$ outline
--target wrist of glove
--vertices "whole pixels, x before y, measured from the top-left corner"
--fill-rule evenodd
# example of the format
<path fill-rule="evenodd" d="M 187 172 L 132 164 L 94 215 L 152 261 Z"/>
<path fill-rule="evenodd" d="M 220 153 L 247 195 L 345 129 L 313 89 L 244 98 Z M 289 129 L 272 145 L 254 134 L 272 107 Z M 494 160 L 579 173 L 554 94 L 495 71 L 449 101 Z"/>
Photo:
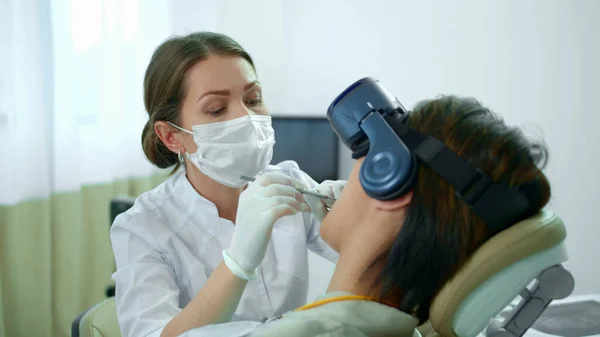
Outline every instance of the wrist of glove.
<path fill-rule="evenodd" d="M 339 198 L 347 182 L 343 180 L 338 180 L 334 181 L 330 180 L 325 180 L 314 189 L 311 190 L 311 191 L 331 197 L 337 199 Z M 330 208 L 334 205 L 332 200 L 326 200 L 311 196 L 306 196 L 306 201 L 310 206 L 313 214 L 318 221 L 322 222 L 328 213 L 328 208 Z"/>
<path fill-rule="evenodd" d="M 312 209 L 305 201 L 304 196 L 296 189 L 305 187 L 301 182 L 278 172 L 269 172 L 256 179 L 240 196 L 236 218 L 235 228 L 230 247 L 223 254 L 225 263 L 236 276 L 245 279 L 256 279 L 256 269 L 264 258 L 274 224 L 279 218 L 299 212 L 308 212 Z"/>
<path fill-rule="evenodd" d="M 251 270 L 247 270 L 240 266 L 240 264 L 233 258 L 228 250 L 224 250 L 222 253 L 224 262 L 230 270 L 234 275 L 241 279 L 248 280 L 258 280 L 258 272 L 257 267 Z"/>

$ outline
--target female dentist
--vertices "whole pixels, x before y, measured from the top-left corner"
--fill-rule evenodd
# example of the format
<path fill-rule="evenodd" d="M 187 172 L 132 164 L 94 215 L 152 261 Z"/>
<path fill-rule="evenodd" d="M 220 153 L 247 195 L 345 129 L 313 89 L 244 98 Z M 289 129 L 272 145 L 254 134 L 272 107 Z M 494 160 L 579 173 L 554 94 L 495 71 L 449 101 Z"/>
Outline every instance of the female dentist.
<path fill-rule="evenodd" d="M 217 323 L 241 320 L 262 320 L 304 305 L 307 299 L 308 277 L 307 248 L 334 262 L 339 256 L 319 237 L 320 223 L 327 211 L 325 203 L 299 194 L 298 188 L 312 190 L 337 198 L 346 182 L 326 181 L 319 185 L 290 161 L 269 167 L 274 141 L 273 130 L 252 59 L 238 43 L 223 34 L 202 32 L 168 39 L 156 49 L 147 68 L 144 81 L 144 100 L 149 119 L 142 133 L 142 145 L 147 158 L 160 169 L 174 166 L 174 174 L 164 183 L 139 197 L 131 209 L 117 217 L 111 229 L 111 240 L 117 265 L 113 278 L 116 283 L 116 304 L 119 323 L 123 337 L 176 336 L 191 329 Z M 242 175 L 258 179 L 248 185 Z"/>

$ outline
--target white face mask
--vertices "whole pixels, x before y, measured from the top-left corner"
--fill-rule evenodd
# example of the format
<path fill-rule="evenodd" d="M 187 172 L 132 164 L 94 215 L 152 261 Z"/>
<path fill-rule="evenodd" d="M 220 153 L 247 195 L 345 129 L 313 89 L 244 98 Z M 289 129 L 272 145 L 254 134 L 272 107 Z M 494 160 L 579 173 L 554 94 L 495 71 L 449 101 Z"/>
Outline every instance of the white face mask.
<path fill-rule="evenodd" d="M 226 186 L 237 188 L 242 187 L 248 183 L 239 177 L 243 176 L 255 177 L 269 165 L 273 155 L 274 133 L 271 123 L 271 117 L 262 115 L 249 115 L 228 121 L 192 126 L 193 132 L 169 123 L 173 126 L 192 135 L 198 148 L 197 152 L 192 154 L 186 152 L 186 157 L 202 172 L 214 180 Z"/>

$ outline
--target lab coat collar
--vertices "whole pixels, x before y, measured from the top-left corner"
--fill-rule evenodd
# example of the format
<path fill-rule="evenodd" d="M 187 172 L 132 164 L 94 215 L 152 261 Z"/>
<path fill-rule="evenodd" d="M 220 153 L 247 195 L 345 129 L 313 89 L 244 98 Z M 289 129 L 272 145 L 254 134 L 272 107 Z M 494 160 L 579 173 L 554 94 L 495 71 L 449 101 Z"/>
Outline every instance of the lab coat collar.
<path fill-rule="evenodd" d="M 202 209 L 211 213 L 209 214 L 218 217 L 218 211 L 215 204 L 198 193 L 187 178 L 185 170 L 181 170 L 177 172 L 173 178 L 174 180 L 174 190 L 179 194 L 178 199 L 183 201 L 184 207 L 193 207 L 193 205 L 197 203 L 202 203 Z"/>

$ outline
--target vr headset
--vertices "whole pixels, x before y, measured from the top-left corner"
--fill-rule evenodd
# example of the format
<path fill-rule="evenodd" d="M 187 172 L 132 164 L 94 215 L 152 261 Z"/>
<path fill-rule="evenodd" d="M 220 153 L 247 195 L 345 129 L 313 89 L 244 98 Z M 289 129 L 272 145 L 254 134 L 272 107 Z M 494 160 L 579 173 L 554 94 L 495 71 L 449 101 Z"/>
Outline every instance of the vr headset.
<path fill-rule="evenodd" d="M 528 198 L 519 188 L 493 182 L 489 176 L 456 154 L 436 138 L 421 133 L 409 127 L 405 123 L 409 114 L 396 97 L 391 94 L 386 88 L 373 78 L 363 78 L 351 85 L 340 94 L 328 108 L 327 117 L 332 128 L 344 145 L 352 151 L 355 159 L 366 155 L 359 174 L 360 183 L 368 196 L 380 200 L 389 200 L 397 198 L 408 192 L 416 181 L 419 162 L 431 168 L 453 187 L 458 198 L 462 200 L 493 229 L 499 231 L 521 220 L 530 205 Z"/>

